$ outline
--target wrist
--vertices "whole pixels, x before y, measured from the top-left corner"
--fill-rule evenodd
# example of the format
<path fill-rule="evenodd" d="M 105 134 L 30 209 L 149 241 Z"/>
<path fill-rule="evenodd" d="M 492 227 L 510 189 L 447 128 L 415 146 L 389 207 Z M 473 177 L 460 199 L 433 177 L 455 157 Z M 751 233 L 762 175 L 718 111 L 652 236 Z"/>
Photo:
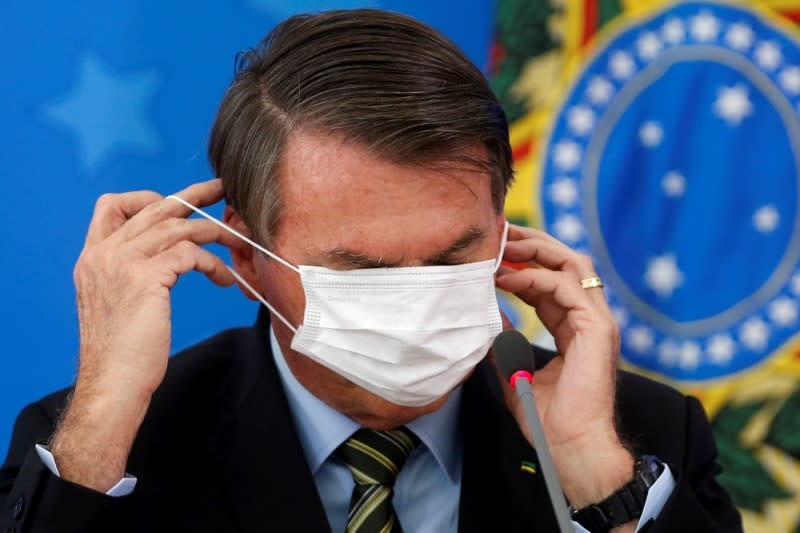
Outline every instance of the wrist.
<path fill-rule="evenodd" d="M 123 385 L 109 388 L 93 384 L 81 383 L 79 379 L 67 408 L 50 442 L 50 448 L 62 478 L 104 493 L 123 477 L 131 448 L 149 406 L 150 397 L 137 389 L 128 388 Z"/>
<path fill-rule="evenodd" d="M 632 479 L 635 461 L 631 453 L 622 444 L 615 435 L 609 438 L 595 438 L 583 446 L 570 447 L 553 452 L 554 458 L 565 495 L 572 507 L 578 509 L 603 500 Z"/>
<path fill-rule="evenodd" d="M 131 377 L 130 373 L 115 372 L 114 374 L 108 373 L 93 373 L 80 369 L 71 399 L 70 406 L 77 401 L 85 402 L 98 409 L 105 409 L 111 411 L 124 411 L 133 412 L 147 409 L 156 388 Z"/>
<path fill-rule="evenodd" d="M 604 532 L 633 532 L 635 528 L 635 523 L 642 517 L 651 487 L 655 485 L 661 477 L 666 467 L 658 458 L 652 455 L 640 455 L 635 462 L 633 478 L 612 494 L 601 501 L 593 503 L 581 509 L 570 508 L 571 518 L 589 531 Z"/>

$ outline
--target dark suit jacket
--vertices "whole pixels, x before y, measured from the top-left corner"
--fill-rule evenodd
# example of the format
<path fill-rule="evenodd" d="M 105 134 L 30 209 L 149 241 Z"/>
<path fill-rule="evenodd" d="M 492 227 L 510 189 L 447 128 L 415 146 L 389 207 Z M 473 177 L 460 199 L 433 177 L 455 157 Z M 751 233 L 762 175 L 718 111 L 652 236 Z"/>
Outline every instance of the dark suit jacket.
<path fill-rule="evenodd" d="M 129 457 L 128 471 L 139 478 L 135 493 L 121 498 L 112 498 L 53 476 L 38 458 L 33 444 L 47 440 L 70 392 L 64 389 L 27 406 L 17 418 L 8 455 L 0 473 L 0 531 L 71 532 L 101 531 L 174 532 L 212 531 L 217 532 L 321 532 L 330 531 L 320 499 L 302 451 L 268 343 L 268 317 L 262 312 L 254 328 L 228 330 L 171 358 L 164 382 L 155 395 Z M 678 484 L 649 532 L 740 531 L 739 514 L 715 479 L 720 469 L 716 462 L 716 448 L 700 403 L 663 385 L 621 371 L 618 396 L 620 429 L 637 453 L 653 453 L 669 464 Z M 483 361 L 465 384 L 463 398 L 464 457 L 459 516 L 459 532 L 544 532 L 557 530 L 542 476 L 522 471 L 521 460 L 537 462 L 536 456 L 505 407 L 494 370 Z M 540 362 L 553 356 L 543 351 L 536 356 Z"/>

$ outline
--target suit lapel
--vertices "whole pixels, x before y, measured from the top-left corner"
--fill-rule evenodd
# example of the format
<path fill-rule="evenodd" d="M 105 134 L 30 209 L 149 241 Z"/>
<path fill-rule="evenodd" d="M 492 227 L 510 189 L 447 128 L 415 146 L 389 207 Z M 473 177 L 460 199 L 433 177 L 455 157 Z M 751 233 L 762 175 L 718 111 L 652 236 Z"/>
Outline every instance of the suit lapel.
<path fill-rule="evenodd" d="M 233 354 L 237 365 L 230 383 L 217 403 L 221 407 L 219 431 L 211 443 L 218 455 L 218 475 L 224 492 L 228 497 L 233 519 L 243 532 L 280 531 L 331 531 L 325 512 L 297 436 L 283 388 L 275 366 L 268 340 L 269 322 L 267 312 L 261 311 L 255 326 Z M 464 440 L 464 453 L 458 529 L 460 533 L 475 533 L 487 531 L 553 531 L 557 528 L 535 452 L 522 435 L 514 419 L 505 406 L 499 384 L 490 363 L 483 360 L 465 384 L 461 411 Z M 521 469 L 523 461 L 538 466 L 535 475 Z"/>
<path fill-rule="evenodd" d="M 460 533 L 475 533 L 487 531 L 556 531 L 557 526 L 538 464 L 536 453 L 523 436 L 510 412 L 506 408 L 493 367 L 485 360 L 478 365 L 465 385 L 462 409 L 462 421 L 464 432 L 464 459 L 458 529 Z M 535 474 L 522 467 L 524 462 L 532 464 L 537 468 Z"/>
<path fill-rule="evenodd" d="M 217 403 L 227 407 L 227 412 L 219 414 L 225 421 L 217 437 L 216 448 L 219 454 L 219 476 L 230 501 L 235 520 L 244 532 L 283 531 L 330 531 L 324 509 L 298 439 L 268 341 L 269 322 L 267 313 L 261 311 L 251 339 L 240 346 L 236 356 L 242 362 L 227 393 L 228 397 Z"/>

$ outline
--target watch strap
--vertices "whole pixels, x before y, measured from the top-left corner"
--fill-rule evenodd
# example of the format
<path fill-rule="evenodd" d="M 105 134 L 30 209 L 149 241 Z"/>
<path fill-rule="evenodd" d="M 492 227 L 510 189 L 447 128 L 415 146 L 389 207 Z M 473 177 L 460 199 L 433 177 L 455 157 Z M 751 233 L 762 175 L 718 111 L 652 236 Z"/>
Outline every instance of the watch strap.
<path fill-rule="evenodd" d="M 570 507 L 572 519 L 592 533 L 605 533 L 614 527 L 627 523 L 641 516 L 649 490 L 664 470 L 664 464 L 653 455 L 643 455 L 635 462 L 633 479 L 601 502 L 591 505 L 576 511 Z"/>

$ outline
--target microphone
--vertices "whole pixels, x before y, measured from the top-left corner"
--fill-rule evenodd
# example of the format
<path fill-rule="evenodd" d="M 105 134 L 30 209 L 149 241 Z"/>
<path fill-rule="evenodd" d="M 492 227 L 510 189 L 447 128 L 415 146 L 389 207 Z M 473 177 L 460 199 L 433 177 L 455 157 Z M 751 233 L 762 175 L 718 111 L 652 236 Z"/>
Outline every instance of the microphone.
<path fill-rule="evenodd" d="M 561 485 L 535 404 L 531 386 L 534 379 L 534 356 L 528 340 L 520 333 L 515 330 L 509 330 L 500 333 L 494 340 L 492 348 L 494 359 L 500 371 L 516 392 L 523 407 L 527 423 L 532 435 L 547 489 L 556 518 L 561 533 L 570 533 L 574 531 Z"/>

